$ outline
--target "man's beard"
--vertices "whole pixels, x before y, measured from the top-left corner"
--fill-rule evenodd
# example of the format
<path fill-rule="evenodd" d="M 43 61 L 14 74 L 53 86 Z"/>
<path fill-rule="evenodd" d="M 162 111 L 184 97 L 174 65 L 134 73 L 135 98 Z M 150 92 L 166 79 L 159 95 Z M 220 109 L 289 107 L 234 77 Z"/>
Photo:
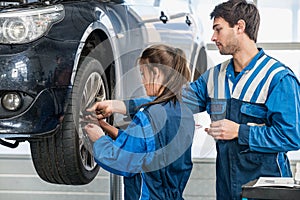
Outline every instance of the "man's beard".
<path fill-rule="evenodd" d="M 222 46 L 223 47 L 219 49 L 220 54 L 223 55 L 232 55 L 237 52 L 239 48 L 238 47 L 237 45 L 231 45 L 226 47 Z"/>

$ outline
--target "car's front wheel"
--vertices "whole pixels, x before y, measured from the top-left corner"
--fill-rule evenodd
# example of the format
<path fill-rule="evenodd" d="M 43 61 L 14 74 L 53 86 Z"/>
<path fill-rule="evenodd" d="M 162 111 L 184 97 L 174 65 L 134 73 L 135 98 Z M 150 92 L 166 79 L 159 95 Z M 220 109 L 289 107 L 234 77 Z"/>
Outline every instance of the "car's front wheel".
<path fill-rule="evenodd" d="M 99 167 L 94 160 L 92 149 L 92 144 L 84 132 L 83 127 L 86 123 L 82 123 L 82 116 L 87 107 L 96 101 L 101 101 L 107 98 L 108 94 L 107 81 L 101 63 L 97 60 L 86 56 L 81 63 L 75 78 L 74 85 L 72 92 L 68 101 L 69 102 L 60 131 L 51 137 L 38 140 L 34 140 L 30 142 L 32 158 L 35 168 L 39 176 L 44 180 L 51 183 L 74 185 L 79 185 L 86 184 L 92 181 L 98 173 Z"/>

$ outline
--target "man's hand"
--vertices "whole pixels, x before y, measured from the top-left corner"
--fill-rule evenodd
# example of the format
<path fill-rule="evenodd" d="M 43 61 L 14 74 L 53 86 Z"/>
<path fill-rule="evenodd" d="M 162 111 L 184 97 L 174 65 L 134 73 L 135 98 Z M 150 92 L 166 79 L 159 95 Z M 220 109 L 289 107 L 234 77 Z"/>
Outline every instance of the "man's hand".
<path fill-rule="evenodd" d="M 240 125 L 232 121 L 225 119 L 217 121 L 211 123 L 210 128 L 205 128 L 205 131 L 214 138 L 216 139 L 225 140 L 230 140 L 238 137 L 238 133 L 239 127 Z"/>
<path fill-rule="evenodd" d="M 126 107 L 123 101 L 115 100 L 107 100 L 105 101 L 97 102 L 91 107 L 86 110 L 86 111 L 91 112 L 95 112 L 98 119 L 101 119 L 109 117 L 114 113 L 117 113 L 126 114 Z"/>

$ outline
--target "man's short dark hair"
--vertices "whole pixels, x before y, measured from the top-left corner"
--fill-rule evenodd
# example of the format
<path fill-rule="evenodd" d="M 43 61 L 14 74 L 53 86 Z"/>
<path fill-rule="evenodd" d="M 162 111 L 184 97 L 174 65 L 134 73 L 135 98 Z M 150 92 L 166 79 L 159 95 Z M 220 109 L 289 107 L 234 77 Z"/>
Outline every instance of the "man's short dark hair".
<path fill-rule="evenodd" d="M 254 42 L 257 42 L 257 38 L 260 22 L 260 17 L 259 12 L 257 8 L 253 3 L 249 3 L 245 0 L 230 0 L 228 1 L 220 4 L 215 7 L 213 11 L 210 15 L 211 19 L 220 17 L 222 18 L 229 23 L 229 26 L 232 27 L 237 24 L 237 22 L 241 19 L 245 21 L 246 25 L 245 32 L 251 40 L 254 40 Z"/>

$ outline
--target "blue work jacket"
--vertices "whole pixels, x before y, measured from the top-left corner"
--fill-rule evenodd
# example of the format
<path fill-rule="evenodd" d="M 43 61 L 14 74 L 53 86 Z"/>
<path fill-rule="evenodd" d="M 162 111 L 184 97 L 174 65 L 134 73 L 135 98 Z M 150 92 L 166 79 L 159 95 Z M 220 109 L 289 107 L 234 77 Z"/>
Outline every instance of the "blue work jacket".
<path fill-rule="evenodd" d="M 103 136 L 94 143 L 94 156 L 97 163 L 103 168 L 113 173 L 128 177 L 133 177 L 133 179 L 126 179 L 129 183 L 133 181 L 141 191 L 141 195 L 137 198 L 132 196 L 131 200 L 140 199 L 170 199 L 179 200 L 183 199 L 182 194 L 190 175 L 192 169 L 191 152 L 191 146 L 193 141 L 194 129 L 194 124 L 193 115 L 189 108 L 179 102 L 175 103 L 169 102 L 168 103 L 156 104 L 139 109 L 135 114 L 131 122 L 125 130 L 120 130 L 117 139 L 113 140 L 108 136 Z M 131 188 L 136 191 L 132 194 L 137 194 L 135 186 Z M 138 182 L 140 173 L 142 183 Z M 127 195 L 131 192 L 127 190 Z M 133 185 L 129 185 L 128 189 Z"/>
<path fill-rule="evenodd" d="M 207 71 L 196 81 L 190 84 L 187 88 L 183 90 L 183 100 L 191 109 L 195 113 L 205 111 L 209 113 L 212 121 L 227 119 L 240 124 L 240 126 L 237 139 L 229 140 L 216 140 L 217 153 L 216 168 L 216 191 L 218 200 L 231 200 L 240 199 L 242 185 L 250 181 L 263 176 L 280 177 L 288 177 L 292 176 L 289 161 L 286 155 L 286 152 L 300 149 L 300 131 L 299 127 L 300 111 L 300 99 L 299 81 L 290 69 L 280 62 L 269 56 L 260 48 L 259 53 L 254 57 L 247 67 L 242 70 L 236 77 L 234 71 L 233 60 L 231 59 L 212 68 Z"/>

